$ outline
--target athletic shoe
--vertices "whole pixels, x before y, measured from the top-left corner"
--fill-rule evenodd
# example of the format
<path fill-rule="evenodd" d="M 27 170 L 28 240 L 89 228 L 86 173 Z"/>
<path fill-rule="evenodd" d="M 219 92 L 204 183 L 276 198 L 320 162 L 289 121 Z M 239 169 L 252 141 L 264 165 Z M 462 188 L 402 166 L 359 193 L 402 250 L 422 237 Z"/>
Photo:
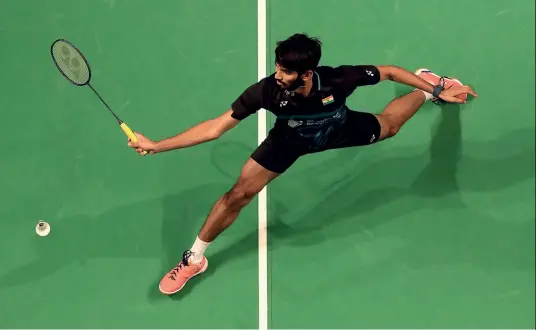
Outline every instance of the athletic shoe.
<path fill-rule="evenodd" d="M 440 76 L 434 73 L 428 69 L 422 68 L 416 71 L 415 74 L 435 86 L 441 86 L 444 90 L 448 89 L 452 87 L 460 87 L 465 86 L 457 79 L 445 76 Z M 467 99 L 467 93 L 457 96 L 459 98 L 465 100 Z M 432 98 L 432 102 L 437 103 L 442 102 L 439 98 Z"/>
<path fill-rule="evenodd" d="M 188 250 L 183 253 L 183 258 L 176 266 L 162 278 L 159 285 L 159 289 L 163 294 L 170 295 L 174 294 L 181 290 L 190 279 L 206 271 L 208 264 L 208 260 L 203 256 L 201 263 L 192 263 L 190 259 L 193 253 Z"/>

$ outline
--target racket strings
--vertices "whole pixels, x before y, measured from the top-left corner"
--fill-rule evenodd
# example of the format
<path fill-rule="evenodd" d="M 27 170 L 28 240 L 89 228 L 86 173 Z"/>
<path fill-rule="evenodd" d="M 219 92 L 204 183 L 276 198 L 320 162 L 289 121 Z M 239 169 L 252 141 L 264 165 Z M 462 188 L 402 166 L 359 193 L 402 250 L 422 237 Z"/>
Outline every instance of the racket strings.
<path fill-rule="evenodd" d="M 89 67 L 83 56 L 79 53 L 77 49 L 65 42 L 56 42 L 52 48 L 52 54 L 59 69 L 69 80 L 78 85 L 84 85 L 90 80 L 90 72 Z"/>

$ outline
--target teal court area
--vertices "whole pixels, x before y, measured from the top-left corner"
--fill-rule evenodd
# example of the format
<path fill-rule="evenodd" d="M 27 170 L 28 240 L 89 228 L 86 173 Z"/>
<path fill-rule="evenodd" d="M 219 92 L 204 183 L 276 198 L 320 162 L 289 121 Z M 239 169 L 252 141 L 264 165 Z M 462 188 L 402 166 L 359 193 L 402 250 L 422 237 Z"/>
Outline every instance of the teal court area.
<path fill-rule="evenodd" d="M 116 0 L 45 1 L 7 0 L 0 2 L 1 78 L 3 188 L 0 197 L 3 235 L 0 241 L 0 328 L 223 328 L 246 329 L 363 328 L 534 328 L 534 220 L 534 1 L 515 1 L 335 0 L 270 0 L 259 11 L 258 1 Z M 305 32 L 323 39 L 323 65 L 358 64 L 394 64 L 412 71 L 424 66 L 473 86 L 480 98 L 461 106 L 425 105 L 395 138 L 370 147 L 339 150 L 304 157 L 267 188 L 267 199 L 255 199 L 207 252 L 210 269 L 171 299 L 158 293 L 158 281 L 180 258 L 183 250 L 189 248 L 213 203 L 233 184 L 245 160 L 258 144 L 259 117 L 254 115 L 220 140 L 175 152 L 141 158 L 126 146 L 126 137 L 89 89 L 74 87 L 61 77 L 50 58 L 50 44 L 61 36 L 80 46 L 92 65 L 94 87 L 131 127 L 155 139 L 168 137 L 223 112 L 246 87 L 259 79 L 259 53 L 267 55 L 260 67 L 273 72 L 275 42 L 297 32 Z M 351 109 L 379 113 L 390 100 L 411 90 L 392 83 L 358 89 L 347 103 Z M 51 223 L 51 235 L 39 238 L 33 229 L 40 218 Z M 266 215 L 267 223 L 267 247 L 259 243 L 259 225 Z M 275 117 L 266 114 L 268 130 Z M 258 44 L 260 34 L 267 42 Z"/>

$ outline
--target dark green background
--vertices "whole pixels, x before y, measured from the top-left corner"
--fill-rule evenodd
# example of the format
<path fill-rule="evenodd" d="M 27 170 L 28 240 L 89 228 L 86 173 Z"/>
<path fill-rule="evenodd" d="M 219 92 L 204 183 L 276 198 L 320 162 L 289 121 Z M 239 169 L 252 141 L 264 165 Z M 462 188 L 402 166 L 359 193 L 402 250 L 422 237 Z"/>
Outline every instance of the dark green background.
<path fill-rule="evenodd" d="M 247 156 L 257 145 L 257 124 L 255 115 L 216 142 L 143 159 L 127 148 L 124 134 L 89 89 L 74 87 L 61 77 L 50 59 L 49 46 L 58 37 L 68 38 L 83 50 L 93 68 L 93 85 L 132 128 L 156 139 L 170 136 L 226 110 L 234 99 L 257 78 L 256 1 L 117 0 L 41 1 L 5 0 L 0 2 L 0 88 L 4 119 L 1 123 L 4 174 L 0 213 L 5 233 L 0 241 L 0 328 L 256 328 L 258 319 L 257 201 L 246 208 L 235 224 L 208 249 L 209 271 L 172 299 L 159 295 L 157 282 L 191 244 L 213 202 L 231 186 Z M 268 9 L 269 73 L 275 42 L 299 31 L 321 37 L 324 43 L 323 64 L 394 64 L 412 71 L 423 66 L 443 75 L 451 75 L 474 87 L 481 97 L 463 106 L 426 105 L 394 138 L 371 147 L 333 151 L 305 157 L 269 187 L 269 319 L 272 328 L 477 328 L 534 328 L 534 1 L 331 0 L 270 0 Z M 350 108 L 378 113 L 394 97 L 411 90 L 391 83 L 359 89 L 349 100 Z M 32 231 L 39 218 L 52 224 L 51 236 L 40 238 Z"/>

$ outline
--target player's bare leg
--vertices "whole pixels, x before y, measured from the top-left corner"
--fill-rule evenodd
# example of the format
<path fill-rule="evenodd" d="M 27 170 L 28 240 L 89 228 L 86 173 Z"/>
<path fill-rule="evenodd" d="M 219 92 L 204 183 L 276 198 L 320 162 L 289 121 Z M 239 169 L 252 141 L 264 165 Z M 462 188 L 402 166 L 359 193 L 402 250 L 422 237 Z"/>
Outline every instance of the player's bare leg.
<path fill-rule="evenodd" d="M 182 260 L 169 272 L 162 279 L 159 286 L 160 291 L 165 294 L 173 294 L 181 290 L 189 279 L 204 272 L 208 266 L 208 261 L 204 254 L 207 247 L 214 239 L 234 222 L 243 208 L 250 203 L 253 198 L 270 182 L 276 178 L 279 174 L 267 170 L 250 158 L 243 167 L 239 178 L 232 188 L 217 200 L 212 208 L 191 249 L 184 252 Z"/>
<path fill-rule="evenodd" d="M 390 102 L 385 108 L 381 114 L 376 115 L 381 124 L 381 131 L 379 140 L 383 140 L 396 135 L 401 128 L 422 106 L 427 100 L 433 100 L 432 95 L 431 95 L 419 90 L 415 90 Z M 445 89 L 455 86 L 464 86 L 461 82 L 455 79 L 447 77 L 441 77 L 433 73 L 426 69 L 420 69 L 415 73 L 420 76 L 420 77 L 434 85 L 442 84 Z"/>
<path fill-rule="evenodd" d="M 267 170 L 250 158 L 243 167 L 241 174 L 235 185 L 216 202 L 201 229 L 198 236 L 203 242 L 212 242 L 216 237 L 233 223 L 241 211 L 267 184 L 278 176 L 278 174 Z"/>

